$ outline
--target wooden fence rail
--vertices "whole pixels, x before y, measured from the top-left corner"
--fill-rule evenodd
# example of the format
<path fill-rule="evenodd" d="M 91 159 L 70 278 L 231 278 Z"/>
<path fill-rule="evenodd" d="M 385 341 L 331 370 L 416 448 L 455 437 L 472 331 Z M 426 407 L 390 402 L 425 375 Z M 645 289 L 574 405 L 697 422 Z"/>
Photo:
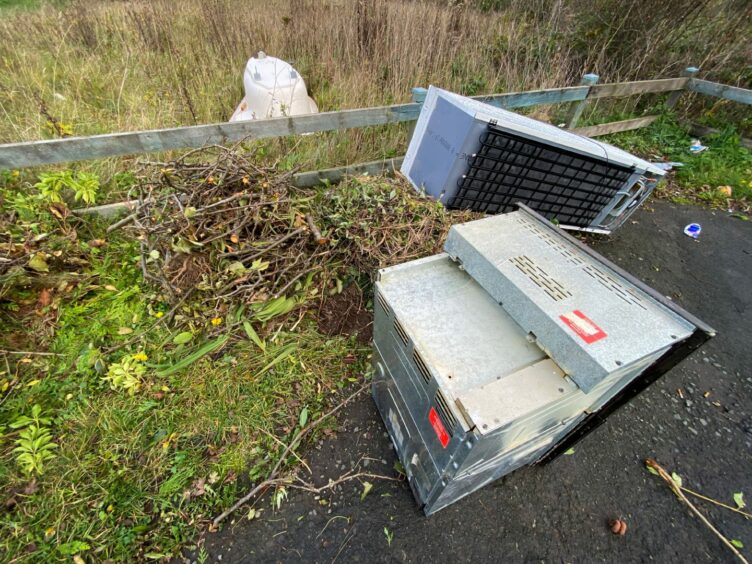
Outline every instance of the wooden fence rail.
<path fill-rule="evenodd" d="M 71 137 L 0 145 L 0 169 L 14 169 L 68 162 L 181 149 L 199 148 L 210 145 L 327 131 L 415 121 L 422 105 L 418 102 L 388 106 L 327 112 L 317 114 L 228 123 L 213 124 L 144 131 L 114 133 L 83 137 Z M 474 97 L 479 100 L 507 109 L 527 107 L 539 105 L 578 102 L 578 110 L 568 124 L 573 129 L 586 100 L 660 92 L 679 93 L 686 90 L 752 105 L 752 91 L 683 76 L 678 78 L 603 84 L 585 81 L 581 86 L 508 93 Z M 644 117 L 588 127 L 575 131 L 588 136 L 595 136 L 643 127 L 655 120 L 657 116 Z"/>

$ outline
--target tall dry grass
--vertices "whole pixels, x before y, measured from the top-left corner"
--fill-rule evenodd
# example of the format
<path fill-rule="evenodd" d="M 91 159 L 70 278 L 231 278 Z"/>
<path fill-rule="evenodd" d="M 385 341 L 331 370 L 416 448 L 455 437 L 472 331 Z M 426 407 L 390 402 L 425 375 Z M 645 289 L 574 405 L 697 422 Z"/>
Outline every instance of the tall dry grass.
<path fill-rule="evenodd" d="M 227 119 L 242 96 L 242 72 L 247 58 L 259 50 L 292 61 L 303 75 L 321 110 L 369 106 L 407 101 L 412 87 L 431 83 L 470 94 L 575 84 L 583 72 L 596 71 L 606 80 L 674 76 L 688 63 L 699 64 L 731 81 L 749 71 L 752 3 L 744 0 L 571 0 L 455 0 L 445 1 L 353 0 L 276 0 L 249 2 L 241 0 L 136 0 L 132 1 L 78 0 L 57 6 L 0 14 L 0 142 L 48 138 L 67 132 L 79 135 L 220 121 Z M 404 127 L 376 132 L 323 136 L 318 144 L 305 140 L 307 150 L 320 152 L 316 162 L 362 158 L 365 147 L 384 156 L 400 151 Z"/>

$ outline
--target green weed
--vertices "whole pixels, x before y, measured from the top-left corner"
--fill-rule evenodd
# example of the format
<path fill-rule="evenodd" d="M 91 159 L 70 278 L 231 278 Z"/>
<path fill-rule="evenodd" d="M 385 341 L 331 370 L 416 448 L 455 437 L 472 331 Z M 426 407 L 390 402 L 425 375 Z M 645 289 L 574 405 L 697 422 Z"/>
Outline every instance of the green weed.
<path fill-rule="evenodd" d="M 654 160 L 663 158 L 669 161 L 684 163 L 671 173 L 680 191 L 668 191 L 669 197 L 678 203 L 700 200 L 714 205 L 726 205 L 730 199 L 749 202 L 752 198 L 752 152 L 740 145 L 737 131 L 728 125 L 721 133 L 704 137 L 702 141 L 709 149 L 695 155 L 689 151 L 692 139 L 685 129 L 670 116 L 664 116 L 645 129 L 610 136 L 609 141 L 625 149 L 642 155 Z"/>

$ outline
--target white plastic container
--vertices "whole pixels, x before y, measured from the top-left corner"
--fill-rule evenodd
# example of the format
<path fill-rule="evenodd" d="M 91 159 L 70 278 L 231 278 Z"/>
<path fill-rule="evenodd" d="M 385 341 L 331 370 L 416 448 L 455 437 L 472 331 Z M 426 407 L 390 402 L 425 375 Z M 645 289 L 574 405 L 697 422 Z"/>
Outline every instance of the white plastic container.
<path fill-rule="evenodd" d="M 318 109 L 314 100 L 309 97 L 305 83 L 298 71 L 285 61 L 259 52 L 257 56 L 249 59 L 246 66 L 243 79 L 245 96 L 229 121 L 237 121 L 318 113 Z"/>

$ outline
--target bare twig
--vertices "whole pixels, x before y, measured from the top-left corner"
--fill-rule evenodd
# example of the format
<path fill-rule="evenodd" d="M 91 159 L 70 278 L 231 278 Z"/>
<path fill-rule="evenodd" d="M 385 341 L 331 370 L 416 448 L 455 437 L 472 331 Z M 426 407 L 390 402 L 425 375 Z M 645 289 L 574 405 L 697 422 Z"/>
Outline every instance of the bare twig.
<path fill-rule="evenodd" d="M 329 240 L 325 237 L 324 237 L 319 229 L 316 225 L 311 215 L 310 214 L 306 214 L 305 218 L 315 242 L 320 245 L 325 245 Z"/>
<path fill-rule="evenodd" d="M 683 491 L 698 498 L 742 515 L 748 519 L 752 519 L 752 514 L 719 501 L 701 494 L 683 486 L 679 486 Z"/>
<path fill-rule="evenodd" d="M 694 505 L 686 496 L 680 487 L 666 471 L 654 459 L 648 458 L 645 462 L 648 467 L 653 469 L 658 472 L 659 476 L 666 482 L 677 497 L 687 505 L 690 509 L 733 553 L 739 560 L 745 564 L 750 564 L 747 560 L 736 548 Z"/>
<path fill-rule="evenodd" d="M 301 439 L 322 422 L 337 412 L 369 387 L 371 383 L 365 383 L 353 393 L 332 409 L 314 421 L 310 423 L 299 432 L 285 449 L 270 473 L 267 479 L 260 483 L 228 509 L 216 517 L 212 523 L 215 528 L 230 515 L 260 492 L 273 485 L 287 480 L 278 478 L 279 472 L 291 451 L 300 443 Z"/>
<path fill-rule="evenodd" d="M 116 222 L 107 227 L 106 231 L 108 234 L 134 221 L 138 217 L 138 213 L 135 212 L 128 215 Z"/>
<path fill-rule="evenodd" d="M 403 481 L 399 478 L 364 472 L 360 472 L 350 475 L 349 473 L 327 483 L 326 485 L 318 487 L 299 478 L 296 478 L 300 485 L 290 484 L 291 488 L 299 489 L 313 493 L 318 494 L 329 489 L 331 489 L 338 485 L 351 480 L 367 478 L 380 480 L 393 481 Z"/>
<path fill-rule="evenodd" d="M 57 353 L 38 351 L 26 351 L 4 350 L 0 349 L 0 354 L 22 355 L 25 356 L 29 355 L 36 356 L 64 356 L 63 354 Z"/>

